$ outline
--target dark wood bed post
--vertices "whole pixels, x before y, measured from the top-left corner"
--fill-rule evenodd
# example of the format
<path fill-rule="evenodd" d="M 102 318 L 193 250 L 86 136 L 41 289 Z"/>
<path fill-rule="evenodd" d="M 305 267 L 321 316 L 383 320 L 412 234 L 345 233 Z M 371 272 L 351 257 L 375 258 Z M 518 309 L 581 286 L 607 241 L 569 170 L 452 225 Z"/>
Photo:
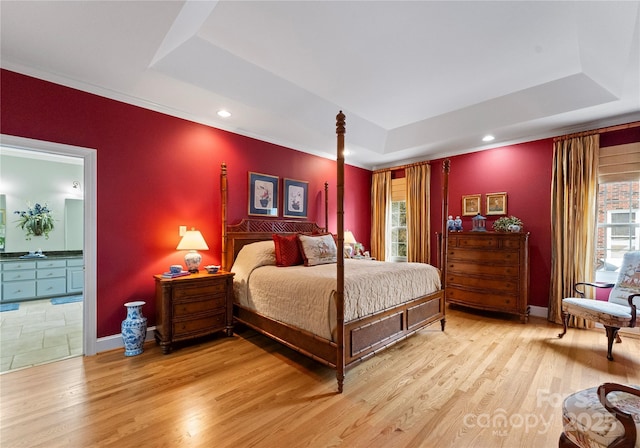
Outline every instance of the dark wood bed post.
<path fill-rule="evenodd" d="M 220 182 L 221 202 L 222 236 L 222 250 L 221 269 L 225 271 L 229 270 L 231 266 L 226 266 L 227 254 L 226 255 L 227 247 L 227 170 L 226 163 L 222 161 L 221 168 Z"/>
<path fill-rule="evenodd" d="M 345 115 L 340 111 L 336 118 L 337 150 L 337 250 L 337 287 L 336 300 L 337 322 L 337 351 L 336 374 L 338 385 L 338 393 L 343 393 L 343 386 L 345 369 L 344 316 L 344 252 L 342 249 L 344 245 L 344 146 L 345 124 Z"/>
<path fill-rule="evenodd" d="M 328 182 L 324 182 L 324 202 L 325 222 L 325 232 L 329 232 L 328 223 Z"/>
<path fill-rule="evenodd" d="M 448 196 L 449 186 L 450 160 L 446 158 L 443 162 L 443 185 L 442 190 L 443 194 L 442 205 L 442 228 L 440 254 L 441 287 L 445 292 L 446 296 L 446 268 L 447 258 L 448 236 Z M 443 332 L 446 324 L 446 318 L 443 317 L 441 321 L 441 328 Z"/>

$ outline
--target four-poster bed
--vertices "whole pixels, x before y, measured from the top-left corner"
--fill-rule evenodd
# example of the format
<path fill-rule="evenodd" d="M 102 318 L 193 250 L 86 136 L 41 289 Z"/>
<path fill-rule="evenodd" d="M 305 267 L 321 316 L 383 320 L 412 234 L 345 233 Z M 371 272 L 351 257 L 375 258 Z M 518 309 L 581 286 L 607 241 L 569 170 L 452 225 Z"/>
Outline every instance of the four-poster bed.
<path fill-rule="evenodd" d="M 345 260 L 342 250 L 344 239 L 343 207 L 344 187 L 344 146 L 345 118 L 341 111 L 337 118 L 337 227 L 335 263 L 316 266 L 277 267 L 268 251 L 273 252 L 273 239 L 293 235 L 326 235 L 328 224 L 327 186 L 325 182 L 325 227 L 321 228 L 316 223 L 305 221 L 270 219 L 244 219 L 236 225 L 227 225 L 227 165 L 222 165 L 221 180 L 223 237 L 222 242 L 222 270 L 237 272 L 234 281 L 234 316 L 237 321 L 295 350 L 336 370 L 338 391 L 342 393 L 345 370 L 425 327 L 439 320 L 443 331 L 445 324 L 445 304 L 440 272 L 432 266 L 420 263 L 391 263 Z M 289 271 L 298 284 L 316 271 L 321 278 L 305 280 L 318 285 L 318 295 L 301 293 L 305 286 L 283 288 L 287 283 L 278 276 Z M 297 313 L 296 308 L 315 308 L 317 313 L 309 325 Z M 257 291 L 276 299 L 262 307 Z M 292 310 L 294 315 L 284 317 L 273 309 Z M 296 295 L 288 305 L 282 303 L 288 293 Z M 270 279 L 276 279 L 273 291 L 264 284 Z M 346 278 L 347 292 L 345 296 L 345 261 L 348 268 Z M 354 291 L 366 290 L 359 298 Z M 378 308 L 366 303 L 371 298 Z M 394 277 L 398 277 L 398 285 L 393 286 Z M 376 290 L 375 282 L 384 284 Z M 448 163 L 444 171 L 445 178 L 448 174 Z M 443 194 L 447 193 L 445 180 Z M 377 297 L 380 293 L 388 296 Z"/>

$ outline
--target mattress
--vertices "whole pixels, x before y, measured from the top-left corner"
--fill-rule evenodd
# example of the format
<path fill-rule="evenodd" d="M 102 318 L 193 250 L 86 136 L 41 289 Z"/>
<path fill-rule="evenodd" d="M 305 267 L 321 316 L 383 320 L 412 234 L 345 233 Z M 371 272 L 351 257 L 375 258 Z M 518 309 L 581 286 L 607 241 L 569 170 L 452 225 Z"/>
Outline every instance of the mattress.
<path fill-rule="evenodd" d="M 232 269 L 234 273 L 234 299 L 236 303 L 272 319 L 300 328 L 327 339 L 335 339 L 336 317 L 336 264 L 328 264 L 313 266 L 276 267 L 272 240 L 247 245 L 240 251 Z M 344 314 L 346 323 L 379 312 L 416 298 L 436 292 L 441 287 L 439 270 L 431 265 L 420 263 L 391 263 L 362 259 L 345 259 L 344 280 Z"/>

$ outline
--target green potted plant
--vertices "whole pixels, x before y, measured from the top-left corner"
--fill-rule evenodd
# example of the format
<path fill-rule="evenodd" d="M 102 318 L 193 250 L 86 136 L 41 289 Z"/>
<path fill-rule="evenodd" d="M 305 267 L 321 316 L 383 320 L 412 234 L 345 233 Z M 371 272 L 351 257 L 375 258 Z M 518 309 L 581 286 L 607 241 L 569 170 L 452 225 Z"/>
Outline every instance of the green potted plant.
<path fill-rule="evenodd" d="M 27 204 L 27 210 L 21 211 L 15 211 L 14 213 L 19 215 L 18 223 L 17 227 L 23 229 L 26 233 L 25 239 L 30 241 L 32 236 L 43 236 L 47 239 L 49 238 L 49 234 L 54 228 L 54 220 L 46 203 L 43 206 L 37 202 L 32 208 L 29 202 Z"/>
<path fill-rule="evenodd" d="M 507 231 L 518 232 L 522 229 L 523 225 L 522 221 L 518 218 L 514 216 L 505 216 L 497 219 L 493 224 L 493 229 L 496 231 L 501 231 L 505 232 Z"/>

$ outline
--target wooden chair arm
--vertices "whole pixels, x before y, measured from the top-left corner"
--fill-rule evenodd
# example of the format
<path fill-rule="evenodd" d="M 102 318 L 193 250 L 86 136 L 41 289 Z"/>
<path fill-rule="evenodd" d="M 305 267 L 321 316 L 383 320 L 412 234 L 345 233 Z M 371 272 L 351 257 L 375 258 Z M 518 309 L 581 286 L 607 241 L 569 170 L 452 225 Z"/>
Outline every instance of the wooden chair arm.
<path fill-rule="evenodd" d="M 608 446 L 611 448 L 633 448 L 635 444 L 637 433 L 634 421 L 632 415 L 622 411 L 613 405 L 608 401 L 607 396 L 610 392 L 617 391 L 625 392 L 640 397 L 640 389 L 634 388 L 629 386 L 613 383 L 604 383 L 598 387 L 597 394 L 602 405 L 620 421 L 624 428 L 624 435 L 619 437 Z"/>
<path fill-rule="evenodd" d="M 578 286 L 582 285 L 594 287 L 599 288 L 612 288 L 616 285 L 615 284 L 602 282 L 579 282 L 574 284 L 574 291 L 578 294 L 584 299 L 585 295 L 584 291 L 578 290 Z"/>
<path fill-rule="evenodd" d="M 630 324 L 630 327 L 635 327 L 636 323 L 637 313 L 637 307 L 632 300 L 636 297 L 640 297 L 640 293 L 636 293 L 629 296 L 628 299 L 629 305 L 631 309 L 631 314 L 632 316 Z"/>

